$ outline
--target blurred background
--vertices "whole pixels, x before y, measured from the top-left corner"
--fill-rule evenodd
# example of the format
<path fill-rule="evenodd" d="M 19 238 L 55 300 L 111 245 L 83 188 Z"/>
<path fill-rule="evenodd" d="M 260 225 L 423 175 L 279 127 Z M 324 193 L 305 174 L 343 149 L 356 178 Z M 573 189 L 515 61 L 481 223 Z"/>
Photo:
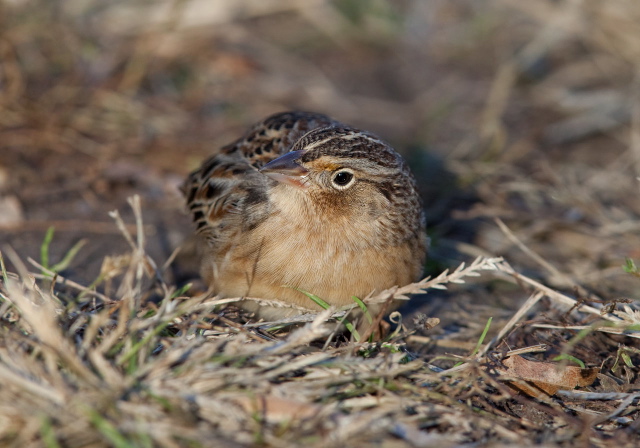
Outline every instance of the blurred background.
<path fill-rule="evenodd" d="M 425 200 L 433 251 L 426 271 L 435 273 L 481 254 L 505 256 L 518 269 L 549 285 L 578 295 L 589 294 L 609 300 L 633 297 L 637 281 L 621 269 L 626 257 L 640 258 L 638 186 L 640 151 L 640 4 L 635 0 L 455 0 L 169 0 L 165 1 L 5 0 L 0 2 L 0 247 L 37 260 L 47 228 L 56 227 L 49 257 L 55 263 L 81 238 L 88 240 L 64 274 L 88 283 L 98 275 L 104 256 L 124 252 L 128 247 L 107 213 L 116 208 L 133 224 L 126 198 L 136 193 L 142 197 L 148 252 L 162 264 L 193 230 L 177 188 L 186 175 L 217 149 L 239 137 L 251 124 L 273 113 L 290 109 L 317 111 L 384 137 L 411 162 Z M 512 291 L 503 285 L 465 290 L 475 307 L 494 300 L 511 307 Z M 178 283 L 197 275 L 188 249 L 168 274 Z M 524 251 L 495 224 L 500 217 L 530 252 Z"/>

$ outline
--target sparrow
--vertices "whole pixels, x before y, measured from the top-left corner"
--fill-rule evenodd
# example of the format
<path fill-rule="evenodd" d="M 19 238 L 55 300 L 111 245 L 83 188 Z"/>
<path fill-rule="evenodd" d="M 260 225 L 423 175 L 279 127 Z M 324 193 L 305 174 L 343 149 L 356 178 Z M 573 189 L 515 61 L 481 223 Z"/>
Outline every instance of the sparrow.
<path fill-rule="evenodd" d="M 321 309 L 301 291 L 309 292 L 338 307 L 354 303 L 352 297 L 364 298 L 371 293 L 417 281 L 421 276 L 428 246 L 422 202 L 417 191 L 416 182 L 406 162 L 389 144 L 372 134 L 347 125 L 321 114 L 293 111 L 273 115 L 256 124 L 241 138 L 223 147 L 189 175 L 181 188 L 201 242 L 201 276 L 218 297 L 255 297 L 286 306 L 267 306 L 255 301 L 242 301 L 237 304 L 269 322 L 301 313 L 298 308 Z"/>

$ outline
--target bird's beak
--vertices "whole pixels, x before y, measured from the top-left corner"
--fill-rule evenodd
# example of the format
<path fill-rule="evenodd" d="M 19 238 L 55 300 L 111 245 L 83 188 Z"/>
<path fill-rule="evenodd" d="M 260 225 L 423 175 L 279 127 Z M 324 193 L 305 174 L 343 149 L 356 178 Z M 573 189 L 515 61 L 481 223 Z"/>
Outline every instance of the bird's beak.
<path fill-rule="evenodd" d="M 302 156 L 304 151 L 300 150 L 296 151 L 292 151 L 281 156 L 263 166 L 259 171 L 271 178 L 279 182 L 289 184 L 301 188 L 305 187 L 304 181 L 309 172 L 309 171 L 297 162 Z"/>

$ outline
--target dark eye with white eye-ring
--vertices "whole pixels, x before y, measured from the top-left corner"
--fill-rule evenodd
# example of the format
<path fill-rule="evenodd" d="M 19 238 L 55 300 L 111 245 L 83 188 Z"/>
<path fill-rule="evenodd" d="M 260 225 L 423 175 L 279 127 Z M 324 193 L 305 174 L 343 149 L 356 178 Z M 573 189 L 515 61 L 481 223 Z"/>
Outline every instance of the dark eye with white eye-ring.
<path fill-rule="evenodd" d="M 338 189 L 341 190 L 345 189 L 352 185 L 354 181 L 354 175 L 352 171 L 347 169 L 341 169 L 333 173 L 331 180 L 333 186 Z"/>

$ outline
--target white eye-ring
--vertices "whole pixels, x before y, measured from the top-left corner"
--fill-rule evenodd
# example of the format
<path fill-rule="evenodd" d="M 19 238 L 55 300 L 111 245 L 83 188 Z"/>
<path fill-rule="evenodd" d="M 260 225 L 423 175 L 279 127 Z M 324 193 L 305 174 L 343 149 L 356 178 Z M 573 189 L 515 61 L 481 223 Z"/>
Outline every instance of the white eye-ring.
<path fill-rule="evenodd" d="M 343 190 L 348 188 L 355 182 L 355 177 L 353 171 L 345 168 L 341 168 L 332 174 L 331 180 L 332 186 L 339 190 Z"/>

